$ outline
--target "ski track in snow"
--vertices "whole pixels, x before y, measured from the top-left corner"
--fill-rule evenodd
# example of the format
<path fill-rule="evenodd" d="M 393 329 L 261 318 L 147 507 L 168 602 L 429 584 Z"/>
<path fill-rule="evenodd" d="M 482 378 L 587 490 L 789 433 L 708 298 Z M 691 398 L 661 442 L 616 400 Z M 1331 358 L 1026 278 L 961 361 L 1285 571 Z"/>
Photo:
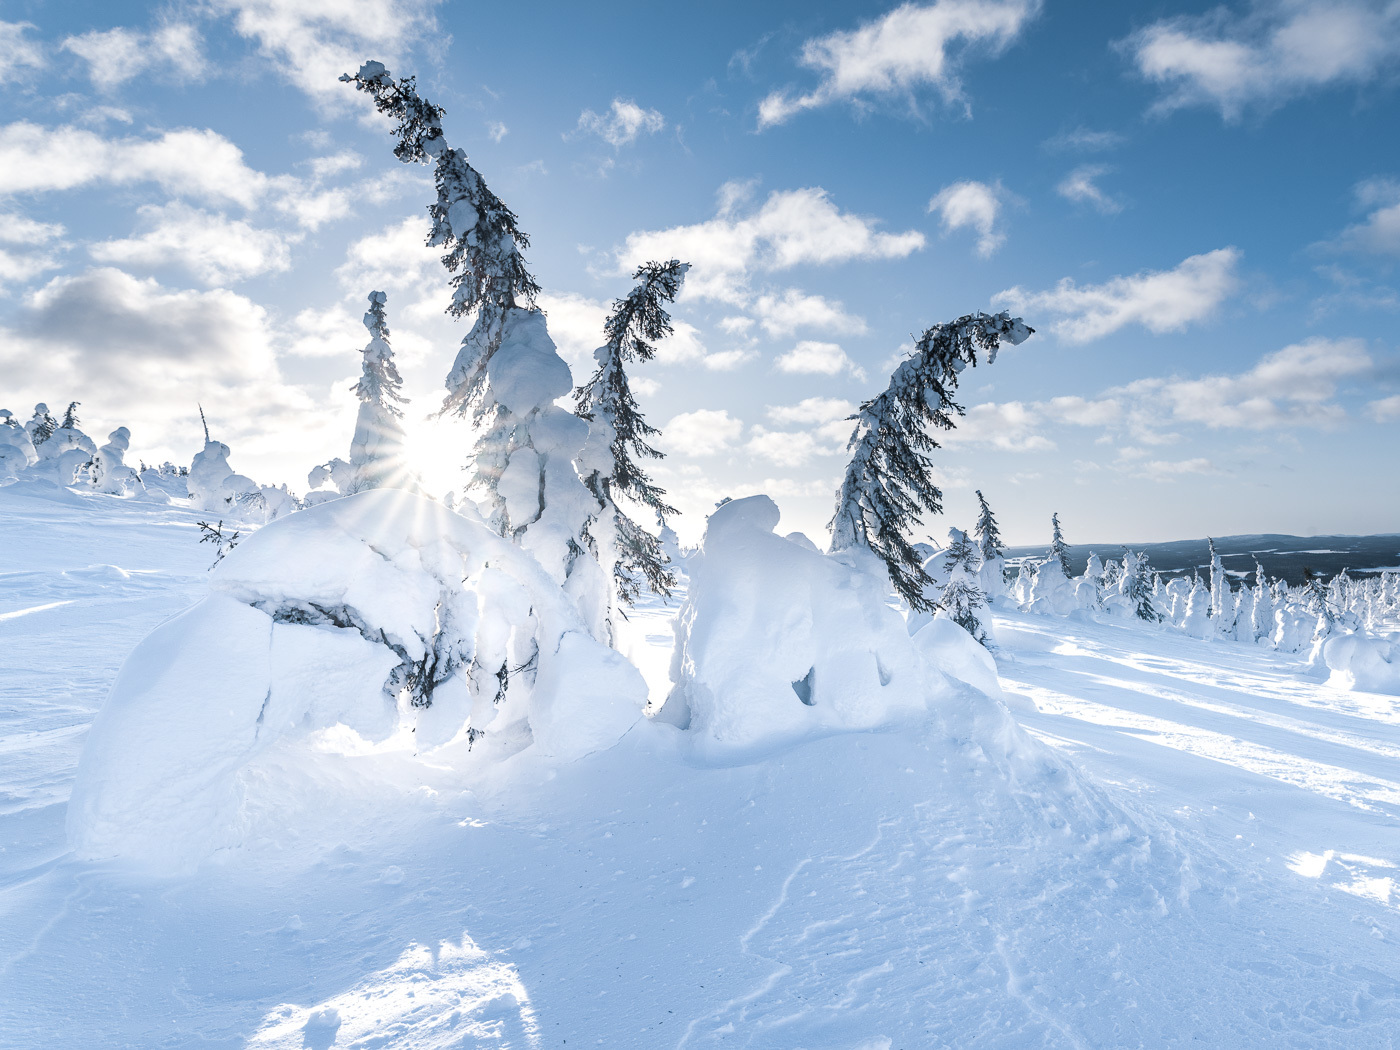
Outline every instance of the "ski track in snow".
<path fill-rule="evenodd" d="M 1332 690 L 1302 675 L 1299 660 L 1231 643 L 1206 643 L 1137 626 L 1000 614 L 999 666 L 1016 720 L 1079 769 L 1066 783 L 1035 780 L 958 729 L 832 736 L 729 769 L 688 762 L 668 728 L 641 726 L 612 751 L 559 770 L 467 778 L 398 756 L 337 756 L 305 745 L 276 750 L 243 773 L 249 796 L 245 842 L 186 873 L 157 876 L 114 865 L 78 864 L 66 851 L 62 817 L 84 733 L 126 653 L 155 625 L 199 598 L 210 558 L 187 512 L 99 497 L 74 505 L 0 497 L 0 1046 L 304 1048 L 635 1047 L 893 1050 L 938 1047 L 1394 1046 L 1400 1029 L 1400 699 Z M 652 602 L 632 617 L 632 653 L 658 697 L 665 692 L 669 607 Z"/>

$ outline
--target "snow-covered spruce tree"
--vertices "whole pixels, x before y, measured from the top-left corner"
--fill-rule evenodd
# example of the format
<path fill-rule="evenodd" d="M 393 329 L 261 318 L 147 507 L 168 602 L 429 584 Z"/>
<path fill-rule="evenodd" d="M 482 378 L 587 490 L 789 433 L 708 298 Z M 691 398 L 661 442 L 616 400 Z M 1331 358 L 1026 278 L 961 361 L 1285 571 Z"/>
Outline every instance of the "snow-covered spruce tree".
<path fill-rule="evenodd" d="M 588 440 L 577 462 L 583 481 L 603 509 L 588 525 L 584 538 L 606 574 L 610 575 L 620 599 L 630 605 L 637 600 L 641 580 L 655 593 L 668 596 L 676 581 L 659 539 L 632 520 L 616 503 L 620 495 L 652 511 L 664 529 L 667 515 L 679 513 L 665 501 L 665 491 L 653 483 L 637 459 L 663 456 L 647 441 L 660 432 L 644 420 L 630 389 L 625 365 L 635 361 L 649 361 L 655 356 L 655 343 L 674 331 L 665 306 L 675 300 L 689 266 L 674 259 L 667 262 L 648 262 L 634 271 L 635 288 L 624 298 L 616 300 L 604 326 L 605 343 L 594 352 L 599 367 L 575 393 L 578 415 L 591 423 Z"/>
<path fill-rule="evenodd" d="M 912 608 L 928 612 L 937 601 L 925 591 L 932 582 L 908 536 L 923 513 L 939 514 L 943 495 L 934 481 L 929 453 L 940 447 L 929 430 L 954 428 L 954 417 L 965 411 L 953 399 L 959 375 L 966 366 L 976 364 L 979 347 L 992 363 L 1002 342 L 1017 346 L 1035 331 L 1004 311 L 996 315 L 976 313 L 928 328 L 916 342 L 913 354 L 896 369 L 885 392 L 860 406 L 848 448 L 853 452 L 838 493 L 837 509 L 831 523 L 833 553 L 855 548 L 868 549 L 883 561 L 893 586 Z"/>
<path fill-rule="evenodd" d="M 1071 577 L 1071 573 L 1067 550 L 1057 512 L 1052 514 L 1052 542 L 1048 558 L 1057 561 L 1063 574 L 1067 578 Z"/>
<path fill-rule="evenodd" d="M 408 401 L 401 393 L 402 381 L 394 361 L 385 314 L 386 293 L 374 290 L 368 297 L 369 305 L 363 320 L 371 338 L 363 351 L 363 370 L 361 378 L 353 389 L 361 403 L 351 446 L 349 463 L 352 473 L 345 494 L 376 488 L 412 486 L 412 479 L 404 459 L 405 437 L 401 421 L 404 412 L 397 406 Z"/>
<path fill-rule="evenodd" d="M 1007 591 L 1005 576 L 1004 544 L 996 521 L 980 489 L 976 491 L 979 507 L 979 516 L 972 532 L 981 558 L 981 567 L 978 572 L 979 584 L 990 604 L 993 599 L 1004 597 Z"/>
<path fill-rule="evenodd" d="M 1210 565 L 1211 618 L 1219 633 L 1225 633 L 1225 612 L 1230 590 L 1225 574 L 1222 560 L 1211 537 L 1207 537 Z"/>
<path fill-rule="evenodd" d="M 25 426 L 32 443 L 36 448 L 48 440 L 58 427 L 58 421 L 49 413 L 48 406 L 44 403 L 37 403 L 35 407 L 33 417 Z"/>
<path fill-rule="evenodd" d="M 1162 618 L 1153 604 L 1153 580 L 1146 553 L 1136 554 L 1129 552 L 1125 556 L 1125 568 L 1122 586 L 1122 593 L 1130 602 L 1137 618 L 1154 623 L 1159 622 Z"/>
<path fill-rule="evenodd" d="M 69 403 L 61 424 L 62 428 L 77 430 L 80 426 L 80 422 L 76 410 L 80 402 L 75 401 Z"/>
<path fill-rule="evenodd" d="M 949 544 L 945 552 L 945 568 L 949 576 L 937 605 L 955 622 L 980 642 L 986 643 L 987 632 L 978 615 L 978 610 L 986 607 L 986 599 L 977 583 L 977 573 L 980 562 L 977 546 L 964 531 L 954 528 L 949 530 Z"/>
<path fill-rule="evenodd" d="M 381 63 L 370 61 L 342 80 L 371 95 L 378 111 L 397 121 L 395 154 L 402 162 L 433 162 L 438 199 L 428 208 L 433 224 L 426 244 L 445 249 L 442 259 L 455 289 L 447 312 L 458 318 L 474 312 L 474 320 L 446 380 L 448 392 L 442 410 L 468 418 L 478 430 L 472 484 L 482 492 L 489 525 L 530 551 L 575 602 L 596 639 L 608 637 L 607 606 L 611 582 L 585 547 L 584 528 L 602 509 L 579 477 L 573 462 L 588 438 L 588 423 L 553 404 L 573 388 L 572 376 L 549 335 L 544 314 L 534 304 L 540 288 L 520 253 L 529 243 L 515 216 L 489 188 L 461 150 L 447 147 L 441 124 L 443 110 L 418 96 L 414 78 L 393 79 Z"/>
<path fill-rule="evenodd" d="M 996 521 L 980 489 L 975 491 L 979 506 L 979 515 L 973 532 L 980 555 L 985 560 L 1004 557 L 1005 547 Z"/>

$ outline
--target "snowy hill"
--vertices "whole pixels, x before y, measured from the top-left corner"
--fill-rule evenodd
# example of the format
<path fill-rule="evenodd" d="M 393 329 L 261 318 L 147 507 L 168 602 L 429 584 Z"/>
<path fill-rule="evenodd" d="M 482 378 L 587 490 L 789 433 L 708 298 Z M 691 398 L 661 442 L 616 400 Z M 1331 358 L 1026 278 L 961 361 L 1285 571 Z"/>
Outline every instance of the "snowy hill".
<path fill-rule="evenodd" d="M 0 496 L 0 1045 L 20 1047 L 831 1047 L 867 1050 L 932 1047 L 1391 1046 L 1400 1027 L 1400 926 L 1394 880 L 1400 860 L 1400 699 L 1331 689 L 1302 674 L 1303 657 L 1138 626 L 1007 613 L 994 617 L 1005 705 L 954 683 L 931 719 L 888 731 L 828 734 L 727 762 L 699 758 L 670 724 L 641 721 L 615 747 L 563 765 L 530 761 L 464 770 L 396 748 L 350 750 L 332 733 L 263 751 L 240 775 L 247 801 L 241 842 L 181 872 L 75 860 L 63 836 L 66 806 L 83 737 L 126 655 L 150 630 L 204 594 L 210 557 L 188 510 L 14 485 Z M 632 615 L 627 643 L 658 701 L 665 696 L 674 607 L 656 603 Z"/>

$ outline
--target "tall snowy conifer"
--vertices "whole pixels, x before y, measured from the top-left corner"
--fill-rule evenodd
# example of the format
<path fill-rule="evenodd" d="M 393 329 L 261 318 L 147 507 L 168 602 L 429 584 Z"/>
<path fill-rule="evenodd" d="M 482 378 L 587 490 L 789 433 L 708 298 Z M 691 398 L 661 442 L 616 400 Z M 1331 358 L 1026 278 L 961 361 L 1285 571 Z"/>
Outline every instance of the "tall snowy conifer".
<path fill-rule="evenodd" d="M 438 200 L 427 208 L 434 223 L 426 244 L 447 249 L 442 259 L 455 290 L 447 312 L 458 319 L 476 310 L 476 317 L 448 376 L 444 411 L 455 411 L 488 428 L 477 449 L 478 478 L 493 506 L 493 524 L 503 531 L 514 531 L 526 523 L 513 521 L 498 487 L 513 449 L 526 443 L 526 435 L 516 433 L 520 421 L 513 411 L 490 391 L 489 367 L 506 334 L 508 320 L 514 312 L 532 312 L 540 286 L 526 268 L 521 249 L 530 245 L 513 212 L 500 201 L 467 159 L 465 151 L 448 148 L 440 125 L 445 110 L 419 97 L 414 76 L 395 81 L 380 62 L 369 61 L 354 75 L 346 74 L 340 79 L 371 95 L 379 112 L 396 120 L 394 156 L 406 163 L 433 163 Z"/>
<path fill-rule="evenodd" d="M 1070 579 L 1071 573 L 1067 550 L 1057 512 L 1052 514 L 1052 543 L 1048 558 L 1057 560 L 1065 577 Z"/>
<path fill-rule="evenodd" d="M 976 489 L 976 494 L 979 504 L 979 516 L 974 528 L 974 534 L 983 561 L 1004 557 L 1004 547 L 997 523 L 981 491 Z"/>
<path fill-rule="evenodd" d="M 589 524 L 586 537 L 601 565 L 613 578 L 619 598 L 631 606 L 639 595 L 639 576 L 653 592 L 667 596 L 676 582 L 658 538 L 634 522 L 615 502 L 621 495 L 653 511 L 663 528 L 668 514 L 679 513 L 665 501 L 665 490 L 655 485 L 637 460 L 642 457 L 659 458 L 663 455 L 647 442 L 660 432 L 645 421 L 631 392 L 625 365 L 654 358 L 657 342 L 674 331 L 665 306 L 675 300 L 689 266 L 674 259 L 664 263 L 650 261 L 637 269 L 632 278 L 639 282 L 625 298 L 616 300 L 604 326 L 605 343 L 594 354 L 599 368 L 576 390 L 577 414 L 591 423 L 588 441 L 578 462 L 584 484 L 603 507 L 601 513 Z"/>
<path fill-rule="evenodd" d="M 377 110 L 397 121 L 395 154 L 402 162 L 433 162 L 438 200 L 427 208 L 434 223 L 426 244 L 445 249 L 442 259 L 454 289 L 448 311 L 453 317 L 475 316 L 446 380 L 448 392 L 442 411 L 464 415 L 478 428 L 473 483 L 484 492 L 489 524 L 530 551 L 576 603 L 595 638 L 606 641 L 610 633 L 607 610 L 612 583 L 586 548 L 585 528 L 602 510 L 579 476 L 573 462 L 588 439 L 588 423 L 553 403 L 573 389 L 573 377 L 549 335 L 544 314 L 534 304 L 540 287 L 525 265 L 521 252 L 529 243 L 515 216 L 488 187 L 462 150 L 447 148 L 441 124 L 443 110 L 418 96 L 414 77 L 394 80 L 381 63 L 371 61 L 341 79 L 373 97 Z"/>
<path fill-rule="evenodd" d="M 1137 618 L 1155 623 L 1163 619 L 1154 606 L 1153 599 L 1154 582 L 1146 553 L 1136 554 L 1127 551 L 1125 558 L 1122 594 L 1131 602 Z"/>
<path fill-rule="evenodd" d="M 912 608 L 928 612 L 936 602 L 925 592 L 933 583 L 909 537 L 923 513 L 940 513 L 942 493 L 934 481 L 929 453 L 940 447 L 929 430 L 954 428 L 954 417 L 965 410 L 952 399 L 961 370 L 976 363 L 978 348 L 984 349 L 991 364 L 1002 342 L 1017 346 L 1034 331 L 1005 312 L 996 315 L 972 314 L 928 328 L 916 342 L 913 354 L 896 369 L 885 392 L 861 405 L 848 447 L 853 452 L 838 493 L 837 509 L 831 523 L 833 553 L 853 548 L 869 549 L 883 561 L 893 586 Z"/>
<path fill-rule="evenodd" d="M 954 622 L 965 629 L 979 642 L 987 641 L 987 632 L 977 613 L 987 605 L 986 599 L 977 582 L 979 559 L 976 545 L 963 530 L 954 528 L 949 531 L 949 544 L 945 553 L 945 567 L 948 577 L 938 604 Z"/>
<path fill-rule="evenodd" d="M 363 370 L 361 378 L 353 389 L 361 403 L 350 451 L 351 478 L 344 490 L 345 494 L 376 488 L 412 487 L 412 480 L 404 459 L 404 433 L 401 421 L 404 412 L 397 406 L 408 402 L 400 393 L 402 382 L 394 361 L 385 313 L 386 294 L 380 290 L 369 294 L 369 305 L 363 321 L 370 334 L 370 340 L 363 351 Z"/>
<path fill-rule="evenodd" d="M 80 424 L 76 410 L 80 402 L 74 401 L 69 404 L 66 410 L 61 426 L 67 429 L 78 429 Z"/>

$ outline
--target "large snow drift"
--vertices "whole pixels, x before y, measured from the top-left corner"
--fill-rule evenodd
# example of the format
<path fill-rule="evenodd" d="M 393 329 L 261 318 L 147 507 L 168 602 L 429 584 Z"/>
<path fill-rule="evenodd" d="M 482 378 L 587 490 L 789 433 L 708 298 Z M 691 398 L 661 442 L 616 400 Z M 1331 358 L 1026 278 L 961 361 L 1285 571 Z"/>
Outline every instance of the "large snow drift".
<path fill-rule="evenodd" d="M 610 746 L 639 719 L 647 690 L 640 676 L 621 656 L 592 639 L 571 604 L 532 558 L 484 526 L 419 496 L 396 490 L 376 490 L 349 496 L 274 522 L 249 537 L 216 568 L 207 598 L 154 631 L 129 655 L 86 741 L 69 811 L 69 837 L 81 856 L 183 857 L 238 842 L 241 804 L 240 770 L 276 740 L 343 724 L 372 741 L 383 741 L 405 726 L 419 752 L 451 744 L 477 761 L 500 759 L 525 749 L 562 761 Z"/>

